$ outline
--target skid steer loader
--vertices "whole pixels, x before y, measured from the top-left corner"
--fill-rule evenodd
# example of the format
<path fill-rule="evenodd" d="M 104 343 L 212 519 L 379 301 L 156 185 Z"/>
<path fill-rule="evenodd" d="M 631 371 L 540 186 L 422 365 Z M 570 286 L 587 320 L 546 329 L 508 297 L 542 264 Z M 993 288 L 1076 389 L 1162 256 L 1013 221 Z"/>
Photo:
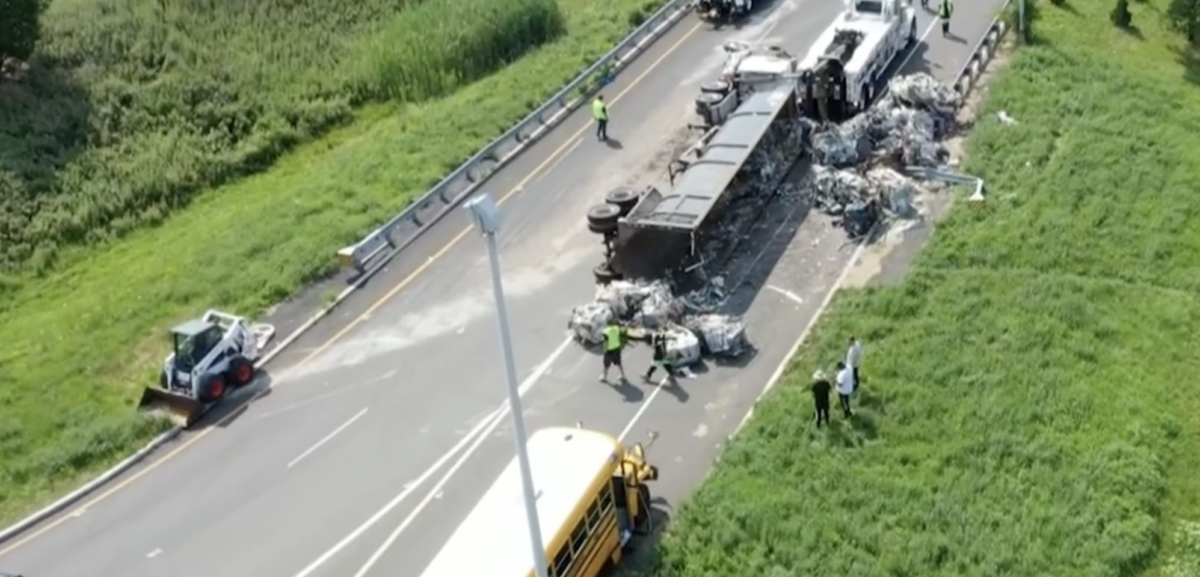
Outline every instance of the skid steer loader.
<path fill-rule="evenodd" d="M 234 390 L 253 382 L 255 375 L 254 363 L 274 330 L 264 325 L 251 327 L 244 318 L 210 309 L 200 318 L 187 321 L 171 329 L 173 351 L 165 359 L 157 388 L 149 387 L 145 389 L 139 403 L 139 411 L 163 411 L 183 427 L 190 426 Z"/>

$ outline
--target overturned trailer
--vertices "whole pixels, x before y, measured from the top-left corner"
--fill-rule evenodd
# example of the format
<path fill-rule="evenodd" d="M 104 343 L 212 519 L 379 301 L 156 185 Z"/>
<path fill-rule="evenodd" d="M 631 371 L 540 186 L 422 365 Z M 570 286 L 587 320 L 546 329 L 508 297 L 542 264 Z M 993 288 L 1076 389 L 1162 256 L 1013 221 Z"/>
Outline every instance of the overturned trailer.
<path fill-rule="evenodd" d="M 759 90 L 744 100 L 695 151 L 694 157 L 687 160 L 667 193 L 650 186 L 644 190 L 618 188 L 608 193 L 604 204 L 593 206 L 587 213 L 588 229 L 604 238 L 604 262 L 593 270 L 597 282 L 604 283 L 619 279 L 655 276 L 666 270 L 680 269 L 691 270 L 705 263 L 700 249 L 721 227 L 715 226 L 731 204 L 756 203 L 765 204 L 802 151 L 804 123 L 799 122 L 795 83 L 781 82 L 772 87 Z"/>

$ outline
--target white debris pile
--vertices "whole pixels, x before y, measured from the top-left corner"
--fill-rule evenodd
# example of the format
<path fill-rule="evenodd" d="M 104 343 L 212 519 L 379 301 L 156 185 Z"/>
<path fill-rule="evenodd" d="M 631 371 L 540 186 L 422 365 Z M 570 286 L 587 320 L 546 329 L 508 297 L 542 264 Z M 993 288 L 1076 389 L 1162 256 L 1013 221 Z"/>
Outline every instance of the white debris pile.
<path fill-rule="evenodd" d="M 713 313 L 725 300 L 723 279 L 716 277 L 707 286 L 676 297 L 662 281 L 648 282 L 616 281 L 598 288 L 592 301 L 574 308 L 568 323 L 568 329 L 577 341 L 585 344 L 598 345 L 603 343 L 605 326 L 614 319 L 628 327 L 647 331 L 664 330 L 668 338 L 668 360 L 678 366 L 686 366 L 699 360 L 702 353 L 723 356 L 738 356 L 750 347 L 744 323 L 739 318 Z"/>
<path fill-rule="evenodd" d="M 916 186 L 911 179 L 886 166 L 917 166 L 936 167 L 944 164 L 948 155 L 940 142 L 955 126 L 955 113 L 962 100 L 956 91 L 924 73 L 896 77 L 890 82 L 888 94 L 863 113 L 839 125 L 814 126 L 811 142 L 815 168 L 800 188 L 801 193 L 826 212 L 836 215 L 845 214 L 847 207 L 869 204 L 874 201 L 894 214 L 906 216 L 913 212 L 912 201 Z"/>
<path fill-rule="evenodd" d="M 816 163 L 837 168 L 844 168 L 868 162 L 874 156 L 887 156 L 911 165 L 934 166 L 939 164 L 944 156 L 942 148 L 937 143 L 953 125 L 960 98 L 957 92 L 924 73 L 898 77 L 890 82 L 888 95 L 878 101 L 867 111 L 840 125 L 818 128 L 812 139 L 812 146 Z"/>
<path fill-rule="evenodd" d="M 697 335 L 706 354 L 724 356 L 738 356 L 747 350 L 749 344 L 745 332 L 745 324 L 739 319 L 725 315 L 711 314 L 691 316 L 684 320 L 684 324 L 689 330 Z"/>

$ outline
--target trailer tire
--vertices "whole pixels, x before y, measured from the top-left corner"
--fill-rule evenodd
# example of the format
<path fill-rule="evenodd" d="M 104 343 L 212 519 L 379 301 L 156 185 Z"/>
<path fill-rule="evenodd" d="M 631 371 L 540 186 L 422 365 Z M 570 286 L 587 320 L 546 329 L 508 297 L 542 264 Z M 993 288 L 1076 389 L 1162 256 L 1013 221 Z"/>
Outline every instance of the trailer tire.
<path fill-rule="evenodd" d="M 703 92 L 695 98 L 695 109 L 696 113 L 703 117 L 708 118 L 707 109 L 720 103 L 725 97 L 724 95 L 708 92 Z"/>
<path fill-rule="evenodd" d="M 233 358 L 230 363 L 228 371 L 230 380 L 235 387 L 239 387 L 244 386 L 252 382 L 255 376 L 255 369 L 253 363 L 243 357 L 239 356 Z"/>
<path fill-rule="evenodd" d="M 634 189 L 626 187 L 619 187 L 608 192 L 605 197 L 606 203 L 613 205 L 618 207 L 620 217 L 625 217 L 635 208 L 640 198 L 638 191 Z"/>
<path fill-rule="evenodd" d="M 588 209 L 587 216 L 588 223 L 599 227 L 608 228 L 615 227 L 620 217 L 620 209 L 614 205 L 606 203 L 595 205 Z"/>
<path fill-rule="evenodd" d="M 729 93 L 731 86 L 726 80 L 716 80 L 708 81 L 701 84 L 701 94 L 717 94 L 723 96 Z"/>
<path fill-rule="evenodd" d="M 596 281 L 599 284 L 607 284 L 616 280 L 619 280 L 620 275 L 611 269 L 608 264 L 602 264 L 597 266 L 592 270 Z"/>
<path fill-rule="evenodd" d="M 227 384 L 226 377 L 222 374 L 212 373 L 202 377 L 200 392 L 200 400 L 203 402 L 215 402 L 221 400 L 227 392 Z"/>
<path fill-rule="evenodd" d="M 588 231 L 600 235 L 606 236 L 617 233 L 617 224 L 601 225 L 597 225 L 596 223 L 588 222 Z"/>

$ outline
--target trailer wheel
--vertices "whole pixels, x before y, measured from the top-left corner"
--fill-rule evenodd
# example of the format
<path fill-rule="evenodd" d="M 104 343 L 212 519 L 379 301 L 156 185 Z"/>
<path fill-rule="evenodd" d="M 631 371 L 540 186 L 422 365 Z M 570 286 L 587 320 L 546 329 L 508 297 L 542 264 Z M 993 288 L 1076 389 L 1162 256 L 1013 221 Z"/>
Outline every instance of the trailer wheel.
<path fill-rule="evenodd" d="M 625 217 L 632 211 L 637 204 L 639 199 L 639 194 L 636 190 L 625 187 L 621 187 L 612 190 L 607 193 L 605 199 L 607 203 L 618 207 L 620 217 Z"/>
<path fill-rule="evenodd" d="M 239 356 L 231 360 L 228 372 L 233 385 L 239 387 L 249 384 L 254 378 L 255 369 L 252 363 L 245 358 Z"/>
<path fill-rule="evenodd" d="M 708 118 L 708 109 L 720 103 L 726 96 L 710 92 L 703 92 L 695 98 L 695 109 L 696 113 L 703 117 Z"/>
<path fill-rule="evenodd" d="M 619 279 L 620 275 L 611 269 L 608 264 L 597 265 L 593 270 L 593 272 L 596 282 L 599 284 L 607 284 Z"/>
<path fill-rule="evenodd" d="M 221 400 L 225 395 L 227 391 L 227 384 L 225 376 L 221 374 L 209 374 L 202 377 L 200 392 L 201 398 L 200 400 L 204 402 L 213 402 Z"/>
<path fill-rule="evenodd" d="M 722 80 L 714 80 L 712 81 L 704 82 L 701 86 L 701 93 L 716 94 L 723 96 L 730 92 L 731 86 L 729 82 Z"/>
<path fill-rule="evenodd" d="M 595 205 L 588 209 L 587 216 L 588 223 L 599 227 L 608 228 L 615 227 L 620 216 L 620 208 L 611 204 L 606 203 Z"/>

